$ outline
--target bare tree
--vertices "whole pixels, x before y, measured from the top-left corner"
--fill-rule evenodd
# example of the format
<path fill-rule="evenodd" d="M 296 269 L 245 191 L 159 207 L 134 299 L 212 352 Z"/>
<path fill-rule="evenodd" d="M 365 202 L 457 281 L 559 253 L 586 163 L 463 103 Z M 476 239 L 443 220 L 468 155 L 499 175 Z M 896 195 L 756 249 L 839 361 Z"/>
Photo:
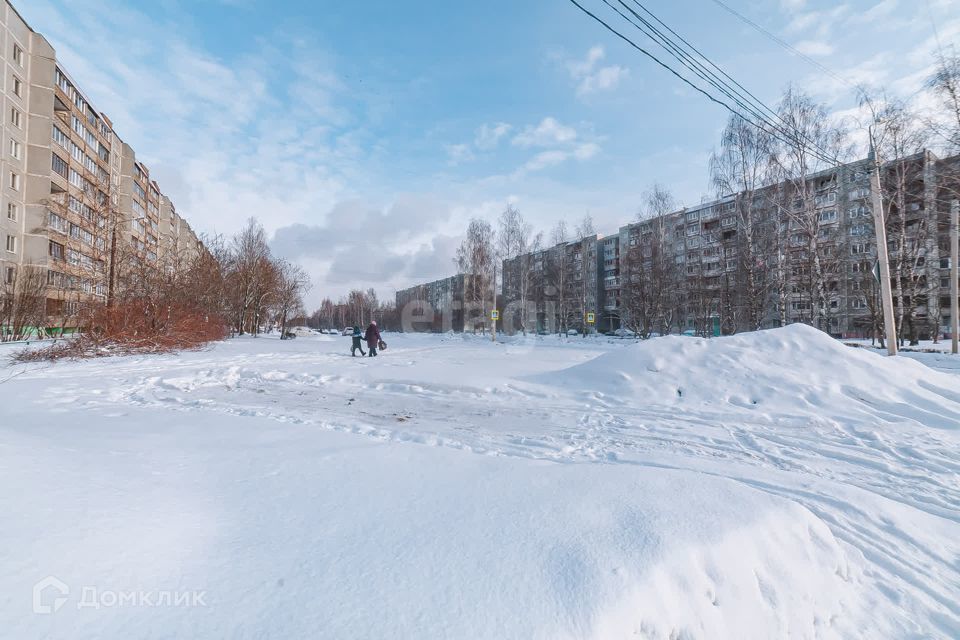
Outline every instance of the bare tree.
<path fill-rule="evenodd" d="M 581 334 L 585 336 L 588 330 L 586 323 L 586 315 L 596 303 L 596 299 L 590 299 L 591 283 L 596 281 L 596 247 L 595 238 L 597 234 L 592 217 L 588 213 L 575 227 L 576 246 L 574 250 L 573 261 L 573 281 L 574 289 L 572 293 L 574 321 L 581 330 Z"/>
<path fill-rule="evenodd" d="M 264 229 L 255 219 L 251 218 L 244 229 L 232 240 L 230 248 L 230 263 L 228 269 L 228 283 L 235 330 L 241 335 L 245 332 L 258 333 L 262 311 L 266 306 L 276 274 L 271 261 L 271 256 Z"/>
<path fill-rule="evenodd" d="M 569 234 L 565 221 L 560 219 L 551 231 L 551 241 L 552 247 L 547 251 L 546 278 L 547 286 L 554 298 L 552 321 L 560 334 L 565 334 L 568 328 L 571 304 L 570 277 L 572 261 L 567 249 L 569 241 Z"/>
<path fill-rule="evenodd" d="M 829 116 L 827 110 L 795 87 L 788 87 L 778 105 L 778 117 L 787 133 L 770 146 L 770 160 L 773 180 L 784 183 L 783 200 L 779 202 L 782 216 L 787 219 L 789 235 L 787 245 L 794 271 L 799 275 L 793 282 L 808 284 L 811 303 L 810 322 L 825 331 L 830 331 L 829 283 L 840 266 L 834 251 L 826 248 L 832 246 L 831 229 L 822 230 L 823 223 L 827 221 L 821 214 L 823 207 L 836 204 L 837 174 L 824 171 L 835 165 L 824 156 L 839 158 L 846 153 L 846 134 Z"/>
<path fill-rule="evenodd" d="M 928 278 L 929 268 L 926 264 L 927 256 L 936 253 L 937 217 L 924 210 L 924 173 L 926 169 L 925 149 L 928 142 L 927 130 L 919 125 L 919 117 L 903 101 L 890 98 L 884 95 L 874 96 L 861 92 L 861 104 L 869 110 L 874 127 L 875 148 L 884 174 L 881 183 L 881 195 L 883 199 L 894 290 L 897 334 L 900 341 L 909 340 L 911 344 L 919 344 L 917 313 L 918 304 L 922 302 L 925 307 L 929 295 L 936 296 L 939 291 L 939 274 L 935 272 Z"/>
<path fill-rule="evenodd" d="M 672 330 L 678 306 L 675 296 L 679 295 L 679 277 L 678 266 L 670 250 L 671 236 L 667 216 L 676 206 L 669 189 L 655 182 L 643 195 L 643 204 L 638 213 L 638 223 L 632 226 L 625 255 L 622 261 L 621 285 L 623 314 L 622 321 L 632 331 L 644 338 L 656 331 L 664 335 Z"/>
<path fill-rule="evenodd" d="M 44 323 L 46 315 L 46 300 L 47 278 L 45 269 L 31 266 L 21 266 L 19 267 L 9 267 L 10 271 L 5 271 L 3 281 L 0 285 L 0 341 L 18 341 L 29 337 L 34 331 L 38 332 Z"/>
<path fill-rule="evenodd" d="M 721 137 L 720 149 L 712 154 L 710 164 L 712 181 L 719 197 L 735 194 L 735 205 L 738 233 L 735 245 L 738 277 L 742 282 L 741 286 L 727 287 L 727 305 L 743 306 L 749 329 L 760 330 L 769 307 L 772 279 L 769 274 L 774 229 L 764 224 L 763 215 L 764 208 L 762 187 L 769 181 L 770 138 L 766 133 L 738 115 L 731 115 Z"/>
<path fill-rule="evenodd" d="M 525 220 L 519 210 L 509 204 L 500 216 L 497 239 L 498 245 L 498 264 L 508 261 L 513 261 L 515 265 L 513 276 L 516 280 L 510 283 L 516 290 L 519 306 L 511 319 L 510 327 L 519 326 L 525 336 L 527 331 L 529 298 L 532 282 L 532 254 L 540 250 L 540 235 L 533 236 L 532 225 Z M 505 273 L 502 282 L 505 289 L 507 285 Z"/>
<path fill-rule="evenodd" d="M 486 330 L 486 320 L 490 303 L 495 304 L 495 300 L 488 300 L 491 296 L 495 265 L 494 231 L 489 222 L 474 217 L 468 225 L 466 236 L 457 251 L 456 260 L 459 271 L 467 276 L 465 290 L 465 305 L 481 312 L 480 321 L 474 316 L 471 323 L 475 333 L 478 322 L 484 334 Z"/>
<path fill-rule="evenodd" d="M 278 286 L 274 296 L 273 305 L 274 313 L 279 323 L 281 339 L 286 339 L 288 317 L 301 311 L 303 304 L 303 295 L 308 289 L 310 285 L 310 279 L 301 266 L 284 261 L 278 261 L 277 268 Z"/>
<path fill-rule="evenodd" d="M 960 150 L 960 55 L 954 48 L 947 52 L 940 51 L 937 57 L 937 66 L 932 76 L 928 79 L 927 84 L 941 100 L 942 118 L 934 119 L 930 124 L 934 133 L 944 140 L 949 148 L 953 150 Z"/>

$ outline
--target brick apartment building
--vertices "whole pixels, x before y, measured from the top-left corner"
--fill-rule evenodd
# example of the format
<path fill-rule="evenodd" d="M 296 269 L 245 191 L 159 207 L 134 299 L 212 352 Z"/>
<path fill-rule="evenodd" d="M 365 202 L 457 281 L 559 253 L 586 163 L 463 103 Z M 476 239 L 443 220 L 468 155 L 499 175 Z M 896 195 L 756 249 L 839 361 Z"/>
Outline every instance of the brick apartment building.
<path fill-rule="evenodd" d="M 2 64 L 0 172 L 0 289 L 9 295 L 27 271 L 43 270 L 47 279 L 47 322 L 65 322 L 83 303 L 107 299 L 112 260 L 116 279 L 120 256 L 129 264 L 159 266 L 165 261 L 190 257 L 202 249 L 196 235 L 129 146 L 114 130 L 110 119 L 95 107 L 57 59 L 55 50 L 41 34 L 31 29 L 8 0 L 0 3 L 0 60 Z"/>

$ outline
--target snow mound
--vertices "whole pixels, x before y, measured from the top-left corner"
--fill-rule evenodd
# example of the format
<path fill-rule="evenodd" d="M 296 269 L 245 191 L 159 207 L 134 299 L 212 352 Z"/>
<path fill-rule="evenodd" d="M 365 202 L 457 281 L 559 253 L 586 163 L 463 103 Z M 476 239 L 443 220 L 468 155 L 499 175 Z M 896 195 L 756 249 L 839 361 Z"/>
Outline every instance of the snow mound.
<path fill-rule="evenodd" d="M 903 357 L 891 359 L 863 349 L 850 348 L 808 325 L 796 324 L 787 327 L 713 339 L 668 336 L 636 343 L 557 372 L 531 377 L 535 382 L 607 396 L 620 401 L 687 411 L 735 411 L 756 413 L 777 421 L 807 421 L 828 415 L 837 421 L 907 422 L 944 429 L 960 429 L 960 391 L 955 390 L 955 378 Z"/>
<path fill-rule="evenodd" d="M 864 620 L 856 566 L 849 564 L 841 545 L 822 521 L 797 504 L 724 479 L 693 472 L 626 466 L 536 464 L 522 459 L 470 455 L 434 447 L 358 446 L 354 437 L 293 429 L 263 437 L 263 424 L 213 417 L 206 428 L 229 426 L 233 443 L 210 437 L 209 446 L 188 452 L 164 446 L 198 430 L 189 425 L 153 436 L 145 447 L 136 439 L 110 440 L 125 453 L 116 465 L 99 464 L 95 482 L 112 490 L 94 494 L 86 482 L 91 470 L 82 461 L 103 460 L 95 445 L 79 454 L 47 448 L 9 474 L 0 468 L 0 480 L 19 478 L 22 486 L 40 486 L 49 468 L 56 468 L 62 485 L 24 501 L 3 494 L 0 505 L 21 515 L 4 534 L 4 545 L 32 561 L 14 562 L 0 578 L 0 623 L 10 638 L 127 638 L 134 628 L 144 637 L 565 639 L 570 638 L 751 638 L 840 636 Z M 116 592 L 202 589 L 206 595 L 203 608 L 111 607 L 98 610 L 78 607 L 85 585 Z M 54 616 L 30 614 L 30 585 L 48 573 L 69 586 L 67 605 Z"/>

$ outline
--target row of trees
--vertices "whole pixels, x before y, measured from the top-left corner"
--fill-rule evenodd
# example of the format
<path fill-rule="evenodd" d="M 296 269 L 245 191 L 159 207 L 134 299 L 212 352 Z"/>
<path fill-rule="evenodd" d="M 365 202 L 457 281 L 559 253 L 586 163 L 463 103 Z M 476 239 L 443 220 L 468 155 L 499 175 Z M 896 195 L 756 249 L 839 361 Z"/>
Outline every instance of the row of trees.
<path fill-rule="evenodd" d="M 372 321 L 376 321 L 382 330 L 391 331 L 400 330 L 400 318 L 393 302 L 380 300 L 376 292 L 372 287 L 365 291 L 358 289 L 351 290 L 347 295 L 340 298 L 335 302 L 329 298 L 324 298 L 319 307 L 308 316 L 297 318 L 297 323 L 319 330 L 341 330 L 347 327 L 358 326 L 362 329 Z"/>
<path fill-rule="evenodd" d="M 311 284 L 302 268 L 272 255 L 262 226 L 252 218 L 241 232 L 230 238 L 219 236 L 205 238 L 199 247 L 185 249 L 169 248 L 148 259 L 131 243 L 113 241 L 111 264 L 95 265 L 89 273 L 21 266 L 5 284 L 0 301 L 0 325 L 7 327 L 4 339 L 20 339 L 37 334 L 37 327 L 46 327 L 52 317 L 61 325 L 80 328 L 81 338 L 36 357 L 89 355 L 102 351 L 107 344 L 110 352 L 157 350 L 192 347 L 230 333 L 255 335 L 266 329 L 278 328 L 284 338 L 290 320 L 303 312 L 303 296 Z M 60 288 L 76 300 L 58 297 Z"/>
<path fill-rule="evenodd" d="M 238 335 L 249 334 L 256 335 L 266 329 L 279 328 L 282 340 L 287 334 L 287 329 L 293 319 L 303 314 L 303 297 L 311 286 L 310 279 L 302 267 L 273 255 L 268 243 L 266 233 L 259 222 L 251 218 L 241 232 L 228 239 L 217 237 L 207 239 L 206 246 L 210 264 L 214 269 L 206 283 L 203 298 L 211 303 L 219 300 L 218 310 L 228 321 L 232 331 Z"/>

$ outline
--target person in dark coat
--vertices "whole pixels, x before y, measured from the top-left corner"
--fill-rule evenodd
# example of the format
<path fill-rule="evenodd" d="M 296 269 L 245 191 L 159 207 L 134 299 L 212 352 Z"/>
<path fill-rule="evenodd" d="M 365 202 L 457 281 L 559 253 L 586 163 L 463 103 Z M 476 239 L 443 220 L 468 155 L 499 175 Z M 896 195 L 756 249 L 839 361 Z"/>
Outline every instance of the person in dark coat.
<path fill-rule="evenodd" d="M 377 355 L 377 350 L 380 340 L 380 333 L 375 321 L 371 321 L 370 325 L 367 328 L 364 338 L 367 343 L 370 357 L 373 357 Z"/>
<path fill-rule="evenodd" d="M 362 340 L 363 336 L 358 325 L 353 326 L 352 340 L 351 355 L 355 357 L 357 349 L 360 351 L 361 356 L 366 356 L 366 354 L 362 348 Z"/>

